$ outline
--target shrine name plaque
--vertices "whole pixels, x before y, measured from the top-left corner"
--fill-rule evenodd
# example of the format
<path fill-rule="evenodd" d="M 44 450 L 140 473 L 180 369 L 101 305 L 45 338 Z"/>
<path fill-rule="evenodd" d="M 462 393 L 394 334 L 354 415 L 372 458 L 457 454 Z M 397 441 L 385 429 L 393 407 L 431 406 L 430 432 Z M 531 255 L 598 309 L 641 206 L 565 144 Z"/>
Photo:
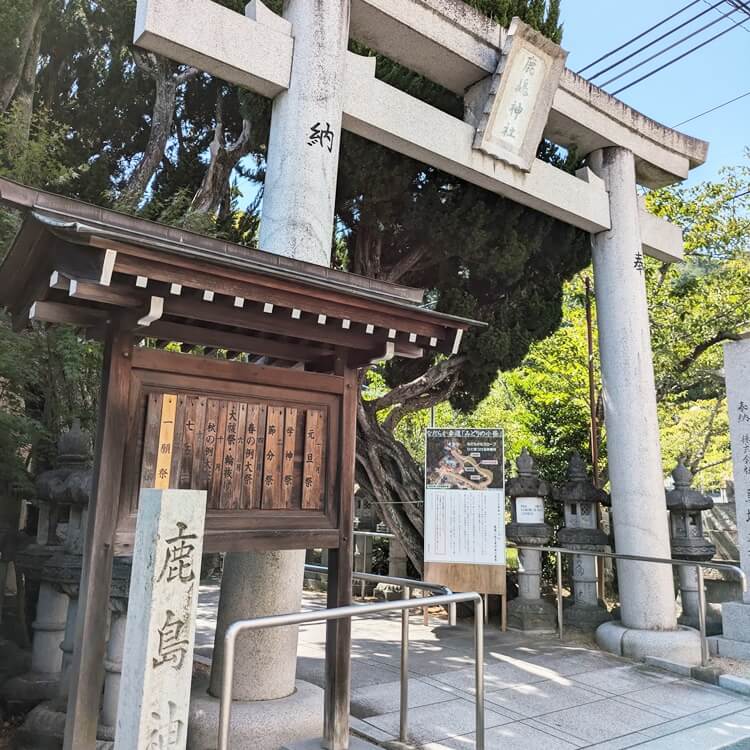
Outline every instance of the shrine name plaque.
<path fill-rule="evenodd" d="M 207 498 L 204 550 L 209 551 L 326 547 L 338 546 L 339 435 L 343 393 L 342 377 L 217 361 L 209 362 L 185 355 L 142 350 L 135 353 L 133 383 L 130 396 L 131 412 L 115 543 L 115 554 L 131 553 L 140 488 L 206 490 Z"/>

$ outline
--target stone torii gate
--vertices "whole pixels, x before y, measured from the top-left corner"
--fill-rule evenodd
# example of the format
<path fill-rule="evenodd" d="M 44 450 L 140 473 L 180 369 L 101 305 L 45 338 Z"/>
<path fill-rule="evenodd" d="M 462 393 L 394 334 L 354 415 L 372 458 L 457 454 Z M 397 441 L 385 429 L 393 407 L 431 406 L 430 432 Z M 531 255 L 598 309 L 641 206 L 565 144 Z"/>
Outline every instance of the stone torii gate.
<path fill-rule="evenodd" d="M 670 263 L 682 259 L 681 229 L 647 213 L 636 193 L 637 184 L 654 189 L 683 179 L 706 158 L 707 144 L 650 120 L 564 67 L 566 53 L 516 19 L 508 31 L 458 0 L 285 0 L 282 17 L 273 13 L 258 0 L 249 3 L 243 16 L 208 0 L 138 0 L 135 44 L 274 99 L 259 245 L 264 250 L 329 266 L 340 134 L 345 129 L 591 233 L 617 552 L 670 558 L 670 549 L 661 462 L 643 261 L 644 254 Z M 620 568 L 621 623 L 605 623 L 597 634 L 602 645 L 633 657 L 654 654 L 696 663 L 700 657 L 697 632 L 677 629 L 671 568 L 661 565 L 622 561 Z M 465 119 L 453 117 L 375 78 L 375 59 L 346 51 L 351 37 L 465 98 Z M 537 144 L 543 136 L 586 157 L 588 165 L 573 176 L 534 157 Z M 290 551 L 286 565 L 301 565 L 301 558 Z"/>

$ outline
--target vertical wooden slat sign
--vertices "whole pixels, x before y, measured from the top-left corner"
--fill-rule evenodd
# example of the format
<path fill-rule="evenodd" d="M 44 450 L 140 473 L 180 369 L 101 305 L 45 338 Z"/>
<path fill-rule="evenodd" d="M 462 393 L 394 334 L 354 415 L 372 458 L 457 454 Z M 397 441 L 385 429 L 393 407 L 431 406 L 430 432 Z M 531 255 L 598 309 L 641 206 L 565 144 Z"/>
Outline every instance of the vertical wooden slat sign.
<path fill-rule="evenodd" d="M 265 444 L 262 507 L 270 509 L 283 508 L 282 471 L 284 443 L 284 420 L 285 412 L 284 408 L 272 406 L 268 408 Z"/>
<path fill-rule="evenodd" d="M 172 394 L 163 394 L 162 403 L 158 448 L 154 482 L 154 488 L 169 489 L 172 463 L 172 453 L 177 402 L 177 397 Z"/>
<path fill-rule="evenodd" d="M 326 448 L 326 410 L 312 408 L 304 409 L 294 405 L 255 403 L 187 394 L 149 393 L 147 399 L 140 486 L 161 489 L 173 488 L 207 490 L 207 511 L 286 510 L 324 511 Z"/>
<path fill-rule="evenodd" d="M 318 410 L 307 410 L 306 419 L 303 464 L 302 509 L 321 509 L 323 505 L 323 448 L 325 425 L 323 413 Z"/>

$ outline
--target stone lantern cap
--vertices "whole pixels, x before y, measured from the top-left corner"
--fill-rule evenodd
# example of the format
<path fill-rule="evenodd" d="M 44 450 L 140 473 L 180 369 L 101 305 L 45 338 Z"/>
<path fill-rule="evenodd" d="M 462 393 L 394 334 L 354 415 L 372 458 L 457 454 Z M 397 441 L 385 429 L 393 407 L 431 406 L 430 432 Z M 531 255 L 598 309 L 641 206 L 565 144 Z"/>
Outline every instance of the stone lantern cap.
<path fill-rule="evenodd" d="M 520 497 L 547 497 L 550 493 L 550 485 L 544 480 L 540 479 L 534 460 L 525 447 L 515 462 L 519 474 L 506 482 L 506 495 L 511 498 Z"/>
<path fill-rule="evenodd" d="M 512 500 L 519 498 L 543 498 L 549 495 L 551 487 L 547 482 L 539 478 L 533 458 L 525 447 L 516 461 L 518 475 L 506 482 L 506 495 Z M 534 523 L 520 522 L 516 521 L 516 510 L 514 505 L 513 514 L 513 521 L 506 526 L 506 535 L 509 540 L 521 545 L 533 545 L 537 546 L 545 544 L 551 539 L 552 527 L 542 521 Z"/>
<path fill-rule="evenodd" d="M 596 487 L 588 477 L 586 464 L 578 453 L 574 452 L 571 457 L 568 469 L 568 480 L 552 489 L 552 498 L 559 503 L 599 503 L 607 507 L 611 505 L 610 496 L 604 491 Z"/>
<path fill-rule="evenodd" d="M 712 498 L 691 487 L 693 475 L 684 463 L 684 458 L 680 457 L 677 465 L 672 472 L 674 483 L 674 488 L 666 492 L 666 500 L 668 511 L 700 511 L 710 509 L 715 504 Z"/>

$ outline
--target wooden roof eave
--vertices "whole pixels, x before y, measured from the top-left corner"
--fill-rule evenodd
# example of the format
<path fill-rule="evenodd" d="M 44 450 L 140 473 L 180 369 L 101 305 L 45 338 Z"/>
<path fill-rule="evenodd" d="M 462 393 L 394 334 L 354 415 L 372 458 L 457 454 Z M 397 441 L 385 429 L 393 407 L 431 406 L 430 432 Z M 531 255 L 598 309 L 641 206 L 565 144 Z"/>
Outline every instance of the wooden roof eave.
<path fill-rule="evenodd" d="M 216 262 L 215 258 L 186 256 L 180 248 L 156 249 L 128 244 L 100 228 L 48 216 L 35 209 L 28 214 L 11 250 L 0 267 L 0 300 L 13 314 L 15 327 L 23 327 L 30 319 L 81 325 L 97 336 L 107 318 L 117 314 L 131 321 L 134 332 L 164 342 L 182 337 L 181 343 L 248 353 L 298 365 L 299 361 L 327 365 L 334 350 L 348 350 L 349 358 L 363 364 L 396 356 L 419 357 L 430 350 L 447 354 L 456 353 L 463 333 L 475 322 L 431 311 L 390 295 L 377 296 L 355 284 L 348 287 L 338 277 L 330 284 L 324 279 L 299 278 L 288 271 L 269 273 L 237 258 Z M 307 266 L 285 258 L 287 265 Z M 0 180 L 0 191 L 4 191 L 6 181 Z"/>

